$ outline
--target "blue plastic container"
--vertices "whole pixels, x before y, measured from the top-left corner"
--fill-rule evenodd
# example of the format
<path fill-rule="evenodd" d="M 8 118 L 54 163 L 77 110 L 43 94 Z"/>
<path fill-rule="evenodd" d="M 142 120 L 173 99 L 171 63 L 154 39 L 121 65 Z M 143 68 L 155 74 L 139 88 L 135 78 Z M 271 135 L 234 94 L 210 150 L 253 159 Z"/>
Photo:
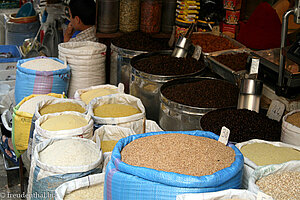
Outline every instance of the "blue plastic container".
<path fill-rule="evenodd" d="M 6 53 L 10 52 L 13 56 L 12 58 L 0 58 L 0 63 L 7 63 L 16 62 L 22 58 L 21 54 L 17 46 L 15 45 L 0 45 L 0 53 Z"/>
<path fill-rule="evenodd" d="M 21 17 L 25 17 L 34 16 L 36 13 L 31 2 L 28 2 L 23 5 L 21 7 L 17 13 L 16 16 L 17 18 Z"/>

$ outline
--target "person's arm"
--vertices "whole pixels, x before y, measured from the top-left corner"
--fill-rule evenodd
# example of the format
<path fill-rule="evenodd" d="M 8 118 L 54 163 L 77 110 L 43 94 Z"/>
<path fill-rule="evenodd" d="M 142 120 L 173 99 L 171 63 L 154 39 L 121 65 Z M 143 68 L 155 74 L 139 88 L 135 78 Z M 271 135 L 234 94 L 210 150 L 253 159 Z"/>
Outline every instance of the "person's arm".
<path fill-rule="evenodd" d="M 64 35 L 64 42 L 68 42 L 71 38 L 74 33 L 75 30 L 74 29 L 72 25 L 70 24 L 72 23 L 69 23 Z"/>

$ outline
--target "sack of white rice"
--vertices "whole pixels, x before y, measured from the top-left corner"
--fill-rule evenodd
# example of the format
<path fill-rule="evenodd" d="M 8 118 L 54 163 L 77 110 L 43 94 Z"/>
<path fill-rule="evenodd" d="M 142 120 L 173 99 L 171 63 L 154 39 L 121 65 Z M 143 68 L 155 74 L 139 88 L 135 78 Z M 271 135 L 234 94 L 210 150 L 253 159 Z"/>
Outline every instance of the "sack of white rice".
<path fill-rule="evenodd" d="M 17 105 L 13 108 L 12 134 L 12 139 L 14 147 L 15 152 L 17 156 L 18 157 L 26 150 L 30 142 L 29 139 L 31 124 L 32 118 L 35 111 L 36 106 L 38 102 L 45 100 L 60 98 L 62 98 L 65 96 L 61 94 L 49 93 L 51 94 L 43 95 L 31 95 L 27 97 L 26 97 Z"/>
<path fill-rule="evenodd" d="M 90 102 L 90 101 L 97 97 L 99 97 L 112 94 L 120 93 L 124 93 L 124 85 L 121 83 L 120 83 L 117 88 L 116 86 L 107 84 L 105 85 L 92 86 L 84 89 L 77 89 L 74 95 L 74 99 L 80 100 L 84 102 L 87 106 Z"/>
<path fill-rule="evenodd" d="M 294 200 L 299 199 L 300 195 L 300 161 L 292 161 L 282 164 L 270 165 L 259 167 L 252 173 L 249 179 L 249 185 L 248 190 L 254 193 L 262 192 L 270 196 L 274 199 L 279 200 L 286 200 L 284 199 Z"/>
<path fill-rule="evenodd" d="M 33 135 L 33 139 L 31 152 L 33 153 L 35 146 L 41 142 L 51 138 L 79 137 L 88 139 L 92 139 L 93 135 L 93 126 L 94 122 L 90 115 L 87 115 L 73 111 L 66 111 L 64 112 L 48 114 L 42 116 L 36 120 L 35 125 L 35 129 Z"/>
<path fill-rule="evenodd" d="M 255 200 L 257 199 L 257 195 L 247 190 L 237 189 L 227 189 L 229 190 L 225 190 L 216 192 L 200 193 L 196 193 L 184 194 L 177 195 L 176 200 L 231 200 L 229 199 L 236 200 Z"/>
<path fill-rule="evenodd" d="M 140 99 L 137 98 L 131 95 L 125 94 L 113 94 L 108 96 L 98 97 L 91 101 L 88 107 L 88 112 L 93 118 L 95 122 L 96 126 L 109 125 L 117 125 L 123 127 L 132 129 L 135 133 L 139 134 L 145 132 L 145 109 Z"/>
<path fill-rule="evenodd" d="M 55 191 L 55 199 L 58 200 L 84 200 L 82 199 L 91 200 L 103 200 L 104 181 L 105 175 L 104 173 L 99 173 L 101 174 L 96 174 L 73 180 L 65 183 L 59 186 Z"/>
<path fill-rule="evenodd" d="M 27 199 L 53 199 L 55 194 L 55 189 L 63 183 L 92 174 L 101 172 L 103 159 L 99 139 L 97 143 L 87 139 L 75 137 L 77 138 L 65 138 L 63 139 L 53 138 L 40 143 L 35 147 L 32 159 L 27 192 L 28 195 Z"/>
<path fill-rule="evenodd" d="M 295 160 L 300 160 L 300 146 L 296 146 L 287 144 L 280 142 L 271 142 L 257 139 L 253 139 L 248 141 L 236 144 L 236 147 L 241 151 L 244 156 L 244 160 L 243 183 L 243 188 L 247 189 L 248 187 L 249 179 L 254 170 L 261 166 L 267 166 L 271 165 L 284 163 L 289 162 Z"/>
<path fill-rule="evenodd" d="M 70 73 L 70 66 L 66 65 L 60 60 L 56 58 L 37 57 L 27 59 L 19 60 L 17 64 L 16 76 L 15 93 L 15 99 L 17 104 L 24 98 L 32 94 L 38 94 L 59 93 L 57 94 L 67 93 L 69 83 Z"/>

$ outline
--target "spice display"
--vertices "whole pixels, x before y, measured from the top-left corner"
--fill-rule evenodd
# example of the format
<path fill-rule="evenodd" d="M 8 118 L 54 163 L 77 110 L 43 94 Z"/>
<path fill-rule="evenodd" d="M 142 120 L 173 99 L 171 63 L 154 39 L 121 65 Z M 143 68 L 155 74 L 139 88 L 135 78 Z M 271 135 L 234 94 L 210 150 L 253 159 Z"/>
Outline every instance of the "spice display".
<path fill-rule="evenodd" d="M 98 106 L 93 110 L 95 116 L 106 118 L 107 117 L 115 117 L 113 118 L 119 117 L 123 117 L 130 116 L 141 112 L 136 108 L 130 105 L 120 104 L 105 104 L 103 105 Z"/>
<path fill-rule="evenodd" d="M 296 112 L 288 116 L 286 120 L 287 122 L 296 126 L 300 128 L 300 112 Z"/>
<path fill-rule="evenodd" d="M 218 171 L 231 166 L 235 159 L 235 154 L 233 149 L 224 145 L 224 144 L 212 139 L 203 137 L 174 133 L 176 134 L 168 134 L 154 135 L 140 138 L 133 141 L 124 147 L 121 152 L 122 161 L 130 165 L 155 169 L 161 171 L 171 172 L 188 175 L 199 176 L 210 175 Z"/>
<path fill-rule="evenodd" d="M 162 2 L 159 0 L 141 0 L 141 16 L 140 29 L 142 32 L 149 33 L 158 33 L 160 30 L 161 20 L 161 16 Z"/>
<path fill-rule="evenodd" d="M 80 200 L 84 199 L 93 200 L 102 200 L 103 198 L 103 194 L 104 184 L 102 183 L 100 184 L 99 184 L 87 187 L 81 188 L 72 192 L 64 197 L 64 200 Z"/>
<path fill-rule="evenodd" d="M 203 130 L 212 132 L 218 134 L 220 133 L 222 126 L 226 126 L 230 131 L 230 135 L 229 140 L 235 142 L 241 142 L 253 139 L 260 139 L 272 141 L 279 141 L 281 133 L 281 125 L 279 122 L 270 119 L 263 114 L 248 110 L 244 109 L 239 109 L 231 108 L 229 109 L 221 109 L 212 111 L 206 114 L 202 117 L 200 122 Z"/>
<path fill-rule="evenodd" d="M 160 50 L 166 50 L 171 49 L 168 45 L 168 43 L 169 39 L 164 39 L 154 38 L 149 34 L 138 32 L 132 32 L 130 33 L 126 33 L 119 37 L 112 40 L 112 44 L 118 47 L 131 50 L 144 51 L 150 52 Z"/>
<path fill-rule="evenodd" d="M 41 124 L 41 128 L 46 129 L 44 130 L 52 131 L 67 130 L 79 128 L 84 126 L 88 125 L 88 124 L 87 120 L 82 117 L 75 115 L 67 114 L 62 115 L 52 116 L 50 117 L 42 123 Z"/>
<path fill-rule="evenodd" d="M 117 91 L 115 90 L 101 88 L 97 88 L 97 89 L 90 90 L 81 94 L 80 97 L 83 102 L 88 105 L 91 100 L 97 97 L 105 96 L 108 95 L 117 93 Z"/>
<path fill-rule="evenodd" d="M 286 162 L 293 160 L 300 160 L 300 151 L 291 148 L 285 147 L 280 147 L 265 143 L 251 143 L 253 144 L 248 144 L 244 146 L 240 149 L 244 156 L 253 161 L 256 165 L 260 166 L 274 164 L 278 164 Z"/>
<path fill-rule="evenodd" d="M 207 80 L 202 80 L 194 82 L 172 85 L 165 88 L 161 91 L 164 96 L 168 99 L 175 102 L 186 105 L 195 107 L 204 108 L 220 108 L 233 106 L 237 106 L 239 90 L 237 86 L 228 82 L 219 80 L 213 80 L 205 79 Z"/>
<path fill-rule="evenodd" d="M 52 59 L 42 58 L 44 59 L 35 59 L 22 63 L 21 66 L 22 67 L 29 69 L 40 71 L 53 71 L 61 69 L 65 69 L 66 67 L 67 66 L 59 62 Z"/>
<path fill-rule="evenodd" d="M 39 153 L 39 160 L 44 163 L 48 165 L 55 166 L 77 166 L 88 165 L 96 161 L 99 157 L 98 151 L 95 143 L 94 147 L 87 143 L 83 142 L 79 140 L 69 139 L 65 139 L 67 140 L 61 140 L 53 142 L 53 143 L 40 152 Z"/>
<path fill-rule="evenodd" d="M 282 172 L 271 174 L 256 181 L 256 185 L 265 193 L 269 195 L 273 198 L 277 200 L 299 199 L 300 195 L 300 172 L 292 171 L 284 171 L 286 172 Z"/>
<path fill-rule="evenodd" d="M 54 113 L 68 111 L 76 111 L 82 113 L 83 113 L 87 110 L 80 105 L 75 103 L 68 102 L 64 102 L 66 103 L 60 103 L 47 105 L 40 109 L 39 112 L 42 115 L 50 113 Z"/>
<path fill-rule="evenodd" d="M 173 57 L 168 55 L 154 55 L 156 56 L 151 56 L 140 60 L 133 64 L 134 68 L 146 73 L 158 75 L 181 75 L 194 73 L 199 71 L 205 67 L 203 62 L 198 61 L 192 57 L 182 58 Z"/>
<path fill-rule="evenodd" d="M 231 54 L 226 54 L 213 57 L 216 60 L 226 66 L 230 68 L 234 71 L 246 70 L 247 59 L 249 55 L 248 53 L 233 53 Z"/>
<path fill-rule="evenodd" d="M 235 49 L 239 48 L 239 47 L 235 45 L 228 39 L 224 37 L 210 34 L 193 34 L 191 37 L 192 41 L 194 45 L 198 45 L 202 47 L 202 51 L 206 53 L 209 53 L 218 51 L 231 49 Z"/>
<path fill-rule="evenodd" d="M 37 104 L 38 103 L 42 101 L 53 99 L 56 98 L 51 96 L 45 95 L 40 95 L 38 96 L 33 97 L 26 101 L 19 107 L 18 111 L 26 112 L 32 114 L 34 114 Z"/>
<path fill-rule="evenodd" d="M 120 0 L 119 20 L 119 27 L 120 31 L 125 32 L 127 32 L 138 31 L 139 27 L 139 22 L 140 4 L 140 0 Z"/>

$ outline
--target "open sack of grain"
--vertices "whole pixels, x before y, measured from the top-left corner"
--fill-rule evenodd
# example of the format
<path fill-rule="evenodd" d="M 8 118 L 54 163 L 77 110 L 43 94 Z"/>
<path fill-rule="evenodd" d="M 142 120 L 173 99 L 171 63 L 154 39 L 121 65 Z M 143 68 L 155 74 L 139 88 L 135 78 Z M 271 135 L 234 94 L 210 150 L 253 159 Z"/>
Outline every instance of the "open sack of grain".
<path fill-rule="evenodd" d="M 237 189 L 227 189 L 229 190 L 224 190 L 222 191 L 205 193 L 191 194 L 182 194 L 177 196 L 176 199 L 177 200 L 228 200 L 232 199 L 239 200 L 257 200 L 257 195 L 247 190 Z"/>
<path fill-rule="evenodd" d="M 76 100 L 72 99 L 50 99 L 37 103 L 37 104 L 34 115 L 32 118 L 32 120 L 30 132 L 30 136 L 29 140 L 30 146 L 28 146 L 29 151 L 27 151 L 27 158 L 30 159 L 33 150 L 32 149 L 33 134 L 35 129 L 35 124 L 36 120 L 45 114 L 62 112 L 67 111 L 75 111 L 81 113 L 87 113 L 87 108 L 85 104 L 81 101 Z"/>
<path fill-rule="evenodd" d="M 132 129 L 135 133 L 145 133 L 145 109 L 140 99 L 137 98 L 131 95 L 125 94 L 113 94 L 108 96 L 98 97 L 92 100 L 88 106 L 88 112 L 93 118 L 95 122 L 95 126 L 110 125 L 117 125 L 123 127 Z"/>
<path fill-rule="evenodd" d="M 298 160 L 300 163 L 300 146 L 296 146 L 279 142 L 271 142 L 257 139 L 253 139 L 248 141 L 236 144 L 236 147 L 241 151 L 244 156 L 245 164 L 244 162 L 243 183 L 243 188 L 248 188 L 249 179 L 254 171 L 256 169 L 260 166 L 279 164 L 289 162 L 293 162 L 293 160 Z"/>
<path fill-rule="evenodd" d="M 81 137 L 80 138 L 92 139 L 93 135 L 93 124 L 94 122 L 90 115 L 87 115 L 80 113 L 72 111 L 66 111 L 64 112 L 48 114 L 42 116 L 36 120 L 35 125 L 35 129 L 33 133 L 33 139 L 31 152 L 33 153 L 35 146 L 44 141 L 51 138 Z"/>
<path fill-rule="evenodd" d="M 31 124 L 32 119 L 38 102 L 43 101 L 49 99 L 62 98 L 65 96 L 61 94 L 50 93 L 46 95 L 39 95 L 33 94 L 25 98 L 13 108 L 12 134 L 12 139 L 14 147 L 14 150 L 18 158 L 27 148 L 29 147 L 27 146 L 31 146 L 29 139 Z"/>
<path fill-rule="evenodd" d="M 32 159 L 27 191 L 28 197 L 27 199 L 53 199 L 55 194 L 55 189 L 63 183 L 92 174 L 101 172 L 103 160 L 99 138 L 96 143 L 88 139 L 75 137 L 77 138 L 66 138 L 62 139 L 54 138 L 50 139 L 38 144 L 34 150 L 34 153 Z"/>
<path fill-rule="evenodd" d="M 249 185 L 248 190 L 254 193 L 262 192 L 270 196 L 274 199 L 278 200 L 282 200 L 286 199 L 293 200 L 299 199 L 300 195 L 300 161 L 293 161 L 281 164 L 258 167 L 252 174 L 249 179 Z"/>
<path fill-rule="evenodd" d="M 281 141 L 290 144 L 300 146 L 300 111 L 299 109 L 290 112 L 284 116 L 282 122 L 282 126 Z"/>
<path fill-rule="evenodd" d="M 70 66 L 72 74 L 70 81 L 70 84 L 68 92 L 68 97 L 73 97 L 76 90 L 79 89 L 85 88 L 96 85 L 105 84 L 105 73 L 106 45 L 97 42 L 85 41 L 83 42 L 73 42 L 61 43 L 58 45 L 59 55 L 59 59 L 66 61 Z"/>
<path fill-rule="evenodd" d="M 70 69 L 69 65 L 65 64 L 60 60 L 56 58 L 38 57 L 20 60 L 19 60 L 17 64 L 16 76 L 15 93 L 15 99 L 17 104 L 24 98 L 32 94 L 41 94 L 56 93 L 61 94 L 67 92 L 69 84 L 70 73 Z"/>
<path fill-rule="evenodd" d="M 107 84 L 103 85 L 92 86 L 87 88 L 81 89 L 76 90 L 75 94 L 74 95 L 74 99 L 80 100 L 84 102 L 87 106 L 90 102 L 90 101 L 97 97 L 105 96 L 107 95 L 119 93 L 124 93 L 124 85 L 121 83 L 119 83 L 117 88 L 116 86 Z"/>
<path fill-rule="evenodd" d="M 173 131 L 171 132 L 157 132 L 133 135 L 122 139 L 117 143 L 112 153 L 111 159 L 108 164 L 106 170 L 104 199 L 136 199 L 136 197 L 143 198 L 150 200 L 159 199 L 175 199 L 177 195 L 187 193 L 199 193 L 210 192 L 241 187 L 241 181 L 243 165 L 243 156 L 237 148 L 231 144 L 227 146 L 217 141 L 219 137 L 211 132 L 197 131 Z"/>
<path fill-rule="evenodd" d="M 59 186 L 55 191 L 55 199 L 58 200 L 85 200 L 83 199 L 90 200 L 103 200 L 104 182 L 105 174 L 103 173 L 99 173 L 101 174 L 96 174 L 73 180 L 65 183 Z"/>

